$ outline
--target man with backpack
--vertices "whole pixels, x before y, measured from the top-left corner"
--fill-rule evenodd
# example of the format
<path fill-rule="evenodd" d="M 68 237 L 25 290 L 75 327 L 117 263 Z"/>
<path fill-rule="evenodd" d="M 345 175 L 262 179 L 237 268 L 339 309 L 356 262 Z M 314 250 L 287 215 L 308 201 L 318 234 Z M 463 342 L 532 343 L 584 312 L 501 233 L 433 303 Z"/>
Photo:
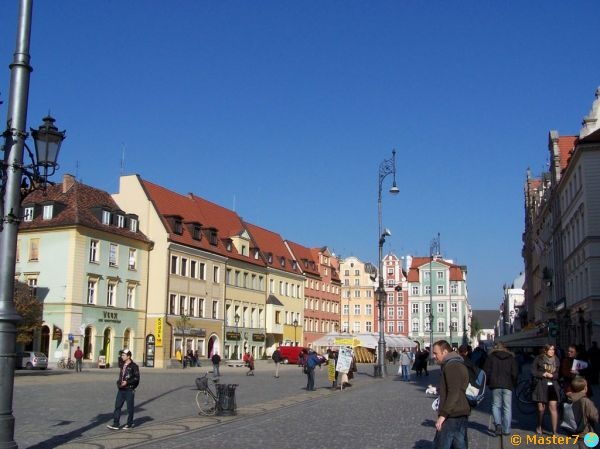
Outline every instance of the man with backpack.
<path fill-rule="evenodd" d="M 314 385 L 315 379 L 315 370 L 316 366 L 320 366 L 321 361 L 315 352 L 311 349 L 306 357 L 305 364 L 305 371 L 307 375 L 307 391 L 315 391 L 316 389 Z"/>
<path fill-rule="evenodd" d="M 437 364 L 441 365 L 440 385 L 438 389 L 439 396 L 438 417 L 435 424 L 436 430 L 434 449 L 468 449 L 467 426 L 471 408 L 467 399 L 466 390 L 469 383 L 468 371 L 460 355 L 453 351 L 448 342 L 444 340 L 439 340 L 433 346 L 433 357 Z"/>
<path fill-rule="evenodd" d="M 279 378 L 279 367 L 281 360 L 281 353 L 279 349 L 280 348 L 276 348 L 272 355 L 272 360 L 274 361 L 276 368 L 275 374 L 274 376 L 275 378 Z"/>
<path fill-rule="evenodd" d="M 512 407 L 512 396 L 518 380 L 518 368 L 514 354 L 506 349 L 505 345 L 501 342 L 496 342 L 495 346 L 486 359 L 484 363 L 484 367 L 488 380 L 488 385 L 492 392 L 492 413 L 495 425 L 495 435 L 500 436 L 501 434 L 508 435 L 511 433 Z"/>

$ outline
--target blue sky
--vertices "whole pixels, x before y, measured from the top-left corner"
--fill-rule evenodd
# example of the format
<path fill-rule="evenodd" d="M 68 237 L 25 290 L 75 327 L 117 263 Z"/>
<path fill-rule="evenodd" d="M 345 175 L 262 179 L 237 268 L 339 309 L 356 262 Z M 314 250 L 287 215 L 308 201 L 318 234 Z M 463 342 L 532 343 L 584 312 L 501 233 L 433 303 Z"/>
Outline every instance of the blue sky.
<path fill-rule="evenodd" d="M 468 267 L 470 299 L 475 309 L 498 307 L 504 283 L 510 283 L 522 270 L 523 186 L 528 166 L 537 175 L 546 168 L 548 131 L 556 128 L 561 135 L 578 134 L 582 118 L 589 112 L 600 77 L 597 38 L 598 2 L 530 1 L 235 1 L 63 0 L 56 2 L 35 1 L 31 43 L 32 66 L 28 126 L 37 127 L 49 109 L 68 136 L 61 153 L 59 174 L 76 174 L 83 182 L 115 193 L 120 172 L 132 173 L 181 193 L 192 192 L 236 211 L 245 219 L 307 246 L 326 245 L 342 256 L 353 255 L 375 264 L 377 256 L 377 189 L 379 164 L 396 149 L 399 196 L 383 195 L 383 224 L 393 232 L 383 249 L 397 254 L 428 255 L 431 239 L 440 232 L 442 255 Z M 6 114 L 18 1 L 3 3 L 3 25 L 0 29 L 0 100 L 0 114 Z M 383 189 L 392 185 L 388 176 Z"/>

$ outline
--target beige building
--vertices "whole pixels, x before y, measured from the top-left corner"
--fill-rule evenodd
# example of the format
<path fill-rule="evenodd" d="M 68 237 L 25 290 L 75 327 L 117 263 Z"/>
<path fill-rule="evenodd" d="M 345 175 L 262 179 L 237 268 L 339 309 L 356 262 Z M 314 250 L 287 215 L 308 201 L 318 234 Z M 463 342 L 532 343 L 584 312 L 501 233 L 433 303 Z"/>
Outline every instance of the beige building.
<path fill-rule="evenodd" d="M 340 265 L 340 274 L 342 295 L 341 300 L 341 315 L 340 319 L 342 331 L 354 333 L 375 332 L 375 283 L 370 277 L 369 264 L 365 264 L 355 257 L 348 257 L 343 259 Z"/>

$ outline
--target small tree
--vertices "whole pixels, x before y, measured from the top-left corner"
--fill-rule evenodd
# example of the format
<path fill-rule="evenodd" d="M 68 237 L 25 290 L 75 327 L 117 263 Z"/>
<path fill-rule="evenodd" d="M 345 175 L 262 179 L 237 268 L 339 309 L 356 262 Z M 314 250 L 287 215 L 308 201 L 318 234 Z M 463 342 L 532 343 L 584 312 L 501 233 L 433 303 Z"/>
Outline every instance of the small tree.
<path fill-rule="evenodd" d="M 476 318 L 472 318 L 471 324 L 470 333 L 471 340 L 479 339 L 479 335 L 481 331 L 481 326 L 479 322 Z"/>
<path fill-rule="evenodd" d="M 43 321 L 42 317 L 43 311 L 43 305 L 36 297 L 32 288 L 23 282 L 15 281 L 14 303 L 17 313 L 21 316 L 21 320 L 17 325 L 17 335 L 16 339 L 17 343 L 27 345 L 33 341 L 33 332 L 37 329 L 41 328 Z"/>

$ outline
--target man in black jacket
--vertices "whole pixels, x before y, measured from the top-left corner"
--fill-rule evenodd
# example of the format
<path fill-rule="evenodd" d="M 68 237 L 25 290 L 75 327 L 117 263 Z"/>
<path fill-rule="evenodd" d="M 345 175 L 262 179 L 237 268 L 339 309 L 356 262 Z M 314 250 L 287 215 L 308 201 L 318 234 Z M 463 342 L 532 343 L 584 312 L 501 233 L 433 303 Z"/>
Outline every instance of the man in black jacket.
<path fill-rule="evenodd" d="M 484 369 L 486 373 L 488 386 L 492 391 L 492 413 L 495 424 L 495 434 L 498 436 L 502 434 L 507 435 L 511 433 L 512 406 L 512 399 L 513 391 L 517 384 L 518 378 L 518 368 L 514 354 L 506 349 L 505 345 L 501 342 L 497 342 L 484 363 Z"/>
<path fill-rule="evenodd" d="M 138 365 L 132 361 L 132 354 L 129 349 L 125 349 L 120 353 L 123 360 L 123 364 L 119 371 L 119 378 L 117 381 L 118 390 L 115 403 L 115 407 L 113 415 L 113 423 L 108 425 L 107 428 L 115 430 L 120 430 L 120 419 L 122 406 L 126 401 L 128 415 L 127 422 L 123 429 L 127 430 L 133 428 L 134 406 L 134 402 L 135 390 L 139 384 L 140 374 Z"/>

